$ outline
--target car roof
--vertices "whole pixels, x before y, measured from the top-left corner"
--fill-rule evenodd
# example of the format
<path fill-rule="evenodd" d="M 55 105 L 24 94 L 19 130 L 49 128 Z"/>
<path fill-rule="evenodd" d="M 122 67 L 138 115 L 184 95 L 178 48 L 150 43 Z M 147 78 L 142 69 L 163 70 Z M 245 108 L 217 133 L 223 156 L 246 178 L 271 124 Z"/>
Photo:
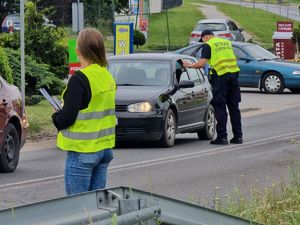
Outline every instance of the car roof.
<path fill-rule="evenodd" d="M 206 20 L 201 20 L 197 23 L 226 23 L 226 22 L 231 20 L 227 19 L 204 19 Z"/>
<path fill-rule="evenodd" d="M 247 46 L 252 46 L 256 45 L 256 44 L 245 42 L 238 42 L 232 41 L 232 43 L 231 41 L 232 45 L 240 47 Z M 198 45 L 202 45 L 205 43 L 201 42 L 197 42 L 195 43 L 194 43 L 190 45 L 185 47 L 184 49 L 188 49 L 190 47 Z"/>
<path fill-rule="evenodd" d="M 121 55 L 109 56 L 108 59 L 111 60 L 117 60 L 119 59 L 124 60 L 128 59 L 129 60 L 136 60 L 140 59 L 149 60 L 175 60 L 183 58 L 183 55 L 179 54 L 173 54 L 165 53 L 167 54 L 159 53 L 133 53 L 135 54 Z M 193 58 L 194 60 L 194 57 L 188 56 L 189 58 Z M 184 55 L 185 59 L 187 56 Z"/>
<path fill-rule="evenodd" d="M 16 13 L 14 14 L 9 14 L 5 17 L 8 18 L 20 18 L 20 14 Z"/>

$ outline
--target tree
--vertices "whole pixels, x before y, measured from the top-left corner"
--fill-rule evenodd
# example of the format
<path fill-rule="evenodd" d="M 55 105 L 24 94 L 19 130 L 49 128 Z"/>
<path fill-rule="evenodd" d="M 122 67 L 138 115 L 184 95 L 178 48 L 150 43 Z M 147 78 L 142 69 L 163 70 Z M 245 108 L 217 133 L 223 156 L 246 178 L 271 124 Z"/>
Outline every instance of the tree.
<path fill-rule="evenodd" d="M 10 69 L 8 58 L 4 49 L 0 47 L 0 73 L 7 82 L 11 84 L 13 83 L 12 72 L 11 67 Z"/>
<path fill-rule="evenodd" d="M 129 9 L 128 0 L 114 0 L 115 11 L 118 13 L 119 13 L 123 12 L 128 13 L 128 7 Z"/>
<path fill-rule="evenodd" d="M 72 22 L 72 17 L 71 13 L 72 5 L 73 0 L 39 0 L 39 3 L 38 1 L 37 5 L 39 9 L 48 8 L 52 8 L 53 10 L 53 12 L 49 18 L 51 20 L 57 25 L 70 25 Z"/>
<path fill-rule="evenodd" d="M 138 30 L 134 30 L 134 46 L 135 44 L 138 50 L 138 47 L 144 45 L 146 41 L 144 34 Z"/>
<path fill-rule="evenodd" d="M 41 10 L 37 9 L 35 4 L 31 1 L 27 1 L 25 8 L 25 53 L 31 56 L 39 63 L 44 63 L 50 65 L 50 71 L 62 78 L 68 73 L 66 64 L 67 58 L 67 47 L 64 43 L 64 40 L 67 34 L 65 29 L 53 26 L 49 26 L 44 24 L 45 20 L 45 16 L 52 13 L 50 8 L 45 8 Z M 19 32 L 14 32 L 13 35 L 6 34 L 4 33 L 0 35 L 0 44 L 4 47 L 9 48 L 18 49 L 20 45 L 20 36 Z"/>

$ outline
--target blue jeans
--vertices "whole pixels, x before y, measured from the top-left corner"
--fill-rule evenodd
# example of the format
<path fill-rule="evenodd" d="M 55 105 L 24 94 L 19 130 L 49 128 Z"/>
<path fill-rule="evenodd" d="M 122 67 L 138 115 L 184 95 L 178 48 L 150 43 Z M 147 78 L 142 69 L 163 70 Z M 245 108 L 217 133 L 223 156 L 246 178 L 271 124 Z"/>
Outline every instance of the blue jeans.
<path fill-rule="evenodd" d="M 105 188 L 107 177 L 107 170 L 109 164 L 113 158 L 113 154 L 112 149 L 106 149 L 98 152 L 92 153 L 81 153 L 70 151 L 67 152 L 65 171 L 65 188 L 67 195 L 69 195 L 98 189 Z"/>

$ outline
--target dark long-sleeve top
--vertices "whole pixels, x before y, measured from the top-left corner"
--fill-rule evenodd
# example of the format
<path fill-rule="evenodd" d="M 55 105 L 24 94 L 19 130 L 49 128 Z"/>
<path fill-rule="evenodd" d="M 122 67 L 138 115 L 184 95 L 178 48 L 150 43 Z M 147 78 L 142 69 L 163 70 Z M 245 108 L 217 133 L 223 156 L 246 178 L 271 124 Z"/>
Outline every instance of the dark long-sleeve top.
<path fill-rule="evenodd" d="M 79 110 L 87 108 L 89 103 L 91 99 L 91 90 L 89 82 L 87 78 L 82 72 L 78 71 L 73 75 L 72 75 L 68 82 L 66 91 L 64 93 L 63 98 L 64 102 L 62 110 L 54 113 L 52 116 L 53 123 L 58 130 L 62 130 L 65 129 L 74 123 L 77 117 Z"/>

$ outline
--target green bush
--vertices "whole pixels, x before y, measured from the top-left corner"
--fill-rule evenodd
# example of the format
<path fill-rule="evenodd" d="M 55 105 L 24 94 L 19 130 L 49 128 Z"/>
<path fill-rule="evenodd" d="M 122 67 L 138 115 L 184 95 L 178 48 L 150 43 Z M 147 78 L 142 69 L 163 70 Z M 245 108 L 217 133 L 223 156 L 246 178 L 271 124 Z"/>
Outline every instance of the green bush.
<path fill-rule="evenodd" d="M 31 1 L 27 1 L 25 9 L 25 50 L 26 54 L 31 56 L 39 63 L 44 63 L 50 65 L 49 70 L 60 78 L 64 78 L 68 73 L 68 69 L 66 65 L 67 59 L 67 47 L 64 41 L 67 35 L 66 29 L 58 27 L 44 25 L 44 16 L 51 13 L 49 8 L 44 8 L 41 10 L 37 10 L 36 4 Z M 20 32 L 14 32 L 13 34 L 1 33 L 0 36 L 0 42 L 2 47 L 15 49 L 15 50 L 19 49 L 20 45 Z"/>
<path fill-rule="evenodd" d="M 135 44 L 138 50 L 138 46 L 141 46 L 145 44 L 146 40 L 144 34 L 138 30 L 134 30 L 134 46 Z"/>
<path fill-rule="evenodd" d="M 4 49 L 0 47 L 0 75 L 2 75 L 5 80 L 9 83 L 11 84 L 13 83 L 12 72 L 12 71 L 9 65 L 8 59 L 6 53 Z"/>
<path fill-rule="evenodd" d="M 39 93 L 38 89 L 43 87 L 47 89 L 51 95 L 56 95 L 60 94 L 65 86 L 64 82 L 53 74 L 49 69 L 49 65 L 45 64 L 40 64 L 35 61 L 32 57 L 26 55 L 25 60 L 26 67 L 25 74 L 25 91 L 27 96 L 38 95 Z M 20 52 L 15 50 L 9 49 L 5 49 L 7 53 L 9 64 L 13 72 L 14 82 L 16 86 L 20 87 L 21 82 L 20 63 Z"/>
<path fill-rule="evenodd" d="M 39 95 L 33 95 L 31 96 L 26 96 L 25 99 L 25 104 L 30 106 L 35 105 L 39 103 L 40 103 L 43 98 L 43 96 Z"/>

